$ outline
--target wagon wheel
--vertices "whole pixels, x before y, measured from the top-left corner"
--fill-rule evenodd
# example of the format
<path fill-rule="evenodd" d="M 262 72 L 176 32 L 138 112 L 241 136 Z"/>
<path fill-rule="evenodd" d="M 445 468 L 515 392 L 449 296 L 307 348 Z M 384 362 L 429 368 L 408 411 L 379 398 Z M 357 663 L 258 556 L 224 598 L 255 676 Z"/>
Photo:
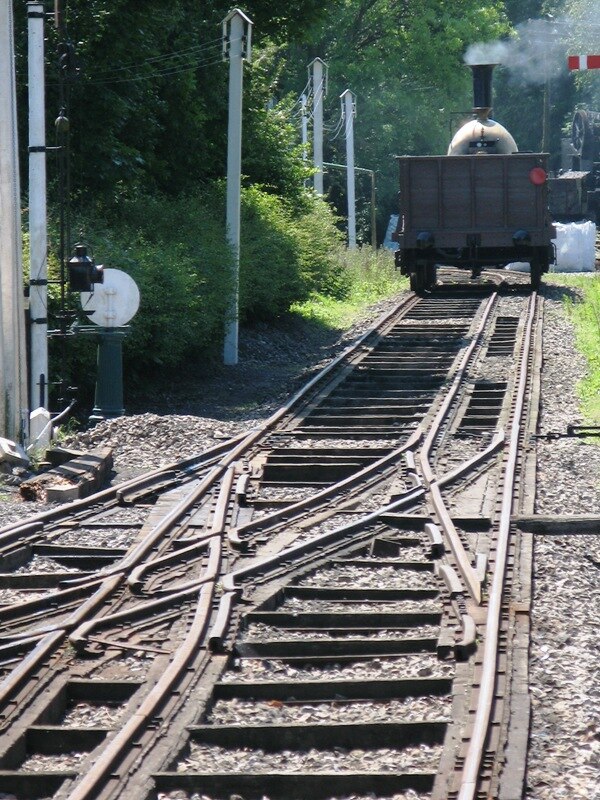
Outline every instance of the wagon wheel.
<path fill-rule="evenodd" d="M 410 289 L 417 294 L 421 294 L 424 290 L 424 286 L 423 271 L 418 268 L 415 271 L 410 273 Z"/>
<path fill-rule="evenodd" d="M 531 291 L 536 291 L 540 289 L 541 283 L 542 271 L 542 267 L 538 259 L 533 259 L 530 263 L 530 279 Z"/>
<path fill-rule="evenodd" d="M 437 269 L 435 264 L 430 264 L 426 266 L 425 281 L 426 284 L 425 289 L 433 289 L 437 282 Z"/>
<path fill-rule="evenodd" d="M 421 264 L 416 266 L 410 274 L 410 286 L 411 290 L 418 294 L 422 294 L 427 291 L 432 289 L 436 283 L 436 266 L 433 264 Z"/>

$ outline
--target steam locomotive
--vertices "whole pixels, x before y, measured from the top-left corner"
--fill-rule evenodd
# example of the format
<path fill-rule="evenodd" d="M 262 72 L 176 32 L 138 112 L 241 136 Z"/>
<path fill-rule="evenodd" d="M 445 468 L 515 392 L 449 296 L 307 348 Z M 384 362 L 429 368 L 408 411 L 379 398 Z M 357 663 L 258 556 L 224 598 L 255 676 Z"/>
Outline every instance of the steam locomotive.
<path fill-rule="evenodd" d="M 456 133 L 445 156 L 397 156 L 400 174 L 399 219 L 395 238 L 398 243 L 396 262 L 403 274 L 409 276 L 411 289 L 420 293 L 431 289 L 436 283 L 437 265 L 447 265 L 470 270 L 472 277 L 478 277 L 484 267 L 501 268 L 512 262 L 530 263 L 531 287 L 537 289 L 555 256 L 551 240 L 555 236 L 548 209 L 547 153 L 520 153 L 512 136 L 503 126 L 491 119 L 492 75 L 495 64 L 470 65 L 473 72 L 474 117 Z"/>
<path fill-rule="evenodd" d="M 550 211 L 554 220 L 562 222 L 569 222 L 587 219 L 600 222 L 600 112 L 583 109 L 575 111 L 571 126 L 571 137 L 562 140 L 561 169 L 557 176 L 552 176 L 549 180 L 550 198 L 549 196 Z"/>

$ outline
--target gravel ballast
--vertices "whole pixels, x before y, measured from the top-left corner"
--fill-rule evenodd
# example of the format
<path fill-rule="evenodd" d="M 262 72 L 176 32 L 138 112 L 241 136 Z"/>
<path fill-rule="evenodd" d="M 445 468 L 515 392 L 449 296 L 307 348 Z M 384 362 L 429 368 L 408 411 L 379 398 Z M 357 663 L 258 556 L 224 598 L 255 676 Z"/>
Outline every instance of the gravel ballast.
<path fill-rule="evenodd" d="M 534 589 L 532 657 L 530 663 L 533 712 L 526 798 L 530 800 L 571 799 L 600 800 L 599 776 L 600 752 L 600 647 L 596 623 L 600 616 L 600 539 L 574 531 L 565 536 L 534 536 Z M 210 447 L 225 438 L 250 430 L 271 413 L 325 361 L 334 356 L 364 331 L 368 323 L 392 306 L 392 301 L 380 304 L 366 320 L 336 341 L 304 338 L 289 331 L 241 331 L 240 370 L 238 377 L 223 369 L 204 386 L 198 384 L 196 393 L 181 387 L 168 398 L 149 398 L 146 411 L 103 423 L 72 438 L 66 445 L 86 450 L 100 445 L 114 448 L 116 480 L 125 479 Z M 544 515 L 579 515 L 600 514 L 600 440 L 561 439 L 536 441 L 539 470 L 535 511 Z M 546 284 L 540 433 L 565 432 L 568 424 L 581 424 L 576 387 L 586 371 L 585 360 L 575 351 L 572 326 L 563 311 L 562 299 L 566 291 L 572 296 L 574 290 Z M 3 525 L 46 508 L 42 504 L 15 502 L 15 491 L 9 487 L 1 490 L 0 511 Z M 259 399 L 233 408 L 226 398 L 234 396 L 241 383 L 247 388 L 255 381 Z M 270 679 L 276 671 L 257 675 L 248 663 L 241 663 L 237 679 Z M 343 667 L 319 678 L 343 677 Z M 432 664 L 433 671 L 445 665 Z M 221 381 L 221 391 L 214 385 Z"/>

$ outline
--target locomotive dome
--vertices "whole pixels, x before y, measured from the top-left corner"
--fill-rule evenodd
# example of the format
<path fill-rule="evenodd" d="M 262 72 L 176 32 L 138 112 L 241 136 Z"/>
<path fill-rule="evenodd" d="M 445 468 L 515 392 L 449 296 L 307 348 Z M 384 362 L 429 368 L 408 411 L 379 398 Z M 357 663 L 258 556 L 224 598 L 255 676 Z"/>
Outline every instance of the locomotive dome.
<path fill-rule="evenodd" d="M 453 138 L 448 149 L 448 155 L 509 154 L 519 152 L 514 139 L 507 129 L 497 122 L 489 118 L 492 104 L 492 75 L 495 64 L 470 64 L 473 75 L 473 87 L 474 103 L 473 112 L 475 119 L 469 121 L 460 128 Z"/>
<path fill-rule="evenodd" d="M 510 154 L 518 152 L 515 140 L 505 127 L 488 117 L 490 109 L 477 109 L 477 118 L 468 122 L 460 128 L 453 138 L 448 149 L 448 155 L 460 155 L 492 153 Z"/>

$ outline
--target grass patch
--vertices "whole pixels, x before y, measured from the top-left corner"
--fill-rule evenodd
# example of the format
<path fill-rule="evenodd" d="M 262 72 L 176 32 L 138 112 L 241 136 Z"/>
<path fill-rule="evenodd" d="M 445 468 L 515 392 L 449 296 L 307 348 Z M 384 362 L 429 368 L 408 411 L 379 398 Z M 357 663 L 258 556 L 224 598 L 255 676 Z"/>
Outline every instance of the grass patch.
<path fill-rule="evenodd" d="M 581 302 L 575 302 L 570 298 L 565 298 L 565 307 L 574 324 L 577 347 L 587 360 L 588 366 L 588 374 L 581 382 L 578 387 L 584 417 L 591 424 L 600 424 L 600 274 L 578 275 L 561 275 L 547 275 L 548 282 L 579 289 L 582 293 Z"/>
<path fill-rule="evenodd" d="M 344 247 L 340 249 L 337 256 L 340 268 L 340 286 L 333 296 L 320 293 L 313 293 L 308 300 L 293 304 L 290 310 L 298 314 L 307 320 L 315 321 L 331 329 L 344 329 L 360 319 L 366 308 L 375 303 L 408 288 L 408 279 L 401 276 L 395 267 L 393 254 L 385 249 L 374 250 L 370 247 L 353 250 Z"/>

